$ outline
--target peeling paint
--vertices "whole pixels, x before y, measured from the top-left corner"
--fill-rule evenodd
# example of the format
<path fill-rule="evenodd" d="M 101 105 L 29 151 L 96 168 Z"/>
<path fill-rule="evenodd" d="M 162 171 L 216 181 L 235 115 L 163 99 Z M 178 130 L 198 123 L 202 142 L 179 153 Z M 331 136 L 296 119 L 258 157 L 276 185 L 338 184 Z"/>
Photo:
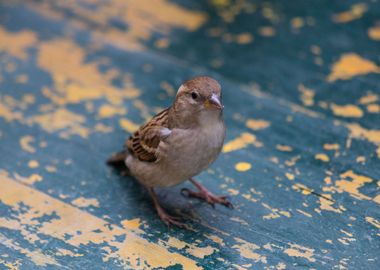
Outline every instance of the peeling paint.
<path fill-rule="evenodd" d="M 223 152 L 226 153 L 234 151 L 245 148 L 249 145 L 253 145 L 257 147 L 261 147 L 263 144 L 256 139 L 256 136 L 250 133 L 245 133 L 247 132 L 243 133 L 238 137 L 226 143 L 225 144 L 223 148 Z"/>
<path fill-rule="evenodd" d="M 348 53 L 342 55 L 340 59 L 332 65 L 332 70 L 327 79 L 329 82 L 333 82 L 337 80 L 346 80 L 351 79 L 356 76 L 365 75 L 371 73 L 380 73 L 380 67 L 373 62 L 369 60 L 365 59 L 358 55 L 353 53 Z"/>

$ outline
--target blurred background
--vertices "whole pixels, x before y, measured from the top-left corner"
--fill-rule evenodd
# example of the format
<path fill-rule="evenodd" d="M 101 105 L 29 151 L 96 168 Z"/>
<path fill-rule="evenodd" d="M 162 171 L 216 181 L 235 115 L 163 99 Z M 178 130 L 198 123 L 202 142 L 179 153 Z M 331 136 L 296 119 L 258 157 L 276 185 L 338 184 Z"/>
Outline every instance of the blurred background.
<path fill-rule="evenodd" d="M 202 0 L 54 1 L 0 1 L 0 186 L 0 268 L 11 269 L 163 269 L 376 269 L 379 264 L 380 228 L 380 101 L 380 3 L 376 0 L 360 1 Z M 104 161 L 118 149 L 136 128 L 172 102 L 182 81 L 198 75 L 212 76 L 221 83 L 228 129 L 225 147 L 220 157 L 210 169 L 199 176 L 201 182 L 216 193 L 229 195 L 236 209 L 212 208 L 195 200 L 187 200 L 178 193 L 185 185 L 159 191 L 160 199 L 169 211 L 184 217 L 194 230 L 169 229 L 157 218 L 148 195 L 132 178 L 122 176 L 105 166 Z"/>

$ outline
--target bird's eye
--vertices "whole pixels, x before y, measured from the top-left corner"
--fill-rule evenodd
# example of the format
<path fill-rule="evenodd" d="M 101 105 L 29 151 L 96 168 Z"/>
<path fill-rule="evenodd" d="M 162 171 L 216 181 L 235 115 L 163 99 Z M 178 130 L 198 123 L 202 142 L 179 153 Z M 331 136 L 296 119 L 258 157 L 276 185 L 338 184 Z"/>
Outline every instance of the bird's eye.
<path fill-rule="evenodd" d="M 192 99 L 196 100 L 198 98 L 198 94 L 196 92 L 192 92 L 191 95 Z"/>

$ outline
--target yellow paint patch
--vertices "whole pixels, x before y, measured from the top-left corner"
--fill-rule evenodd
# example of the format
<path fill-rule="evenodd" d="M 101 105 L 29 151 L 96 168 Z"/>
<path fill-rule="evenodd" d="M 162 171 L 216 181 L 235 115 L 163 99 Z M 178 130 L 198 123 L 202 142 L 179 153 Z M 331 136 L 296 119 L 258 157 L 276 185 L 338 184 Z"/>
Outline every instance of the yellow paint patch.
<path fill-rule="evenodd" d="M 197 266 L 196 262 L 177 253 L 170 252 L 157 244 L 151 243 L 135 234 L 130 230 L 114 225 L 110 226 L 108 222 L 101 219 L 86 212 L 64 203 L 41 192 L 20 184 L 6 176 L 0 177 L 0 185 L 8 187 L 0 192 L 0 199 L 3 204 L 11 207 L 14 211 L 18 211 L 20 202 L 25 205 L 27 210 L 20 212 L 15 219 L 5 221 L 0 219 L 0 227 L 6 226 L 13 230 L 19 230 L 30 234 L 32 232 L 27 231 L 31 225 L 38 234 L 64 241 L 68 245 L 76 247 L 85 246 L 89 244 L 94 245 L 103 245 L 103 251 L 101 255 L 105 261 L 113 258 L 119 261 L 123 264 L 134 269 L 139 268 L 149 269 L 158 268 L 164 268 L 178 264 L 185 269 L 202 269 Z M 41 223 L 37 218 L 54 214 L 50 221 Z M 121 242 L 117 241 L 117 236 L 125 236 L 125 240 Z"/>
<path fill-rule="evenodd" d="M 276 34 L 276 30 L 273 27 L 269 26 L 263 26 L 265 27 L 260 27 L 259 30 L 258 29 L 260 35 L 266 37 L 271 37 L 275 35 Z"/>
<path fill-rule="evenodd" d="M 37 182 L 39 182 L 43 180 L 42 176 L 37 174 L 33 174 L 28 177 L 24 177 L 16 173 L 14 173 L 14 176 L 16 180 L 24 184 L 28 185 L 32 185 Z M 2 173 L 0 170 L 0 176 L 3 175 L 5 175 L 3 171 Z"/>
<path fill-rule="evenodd" d="M 240 223 L 241 225 L 248 226 L 249 224 L 244 220 L 238 217 L 231 217 L 230 220 L 236 222 Z"/>
<path fill-rule="evenodd" d="M 93 198 L 94 199 L 83 198 L 85 197 L 80 197 L 70 202 L 75 206 L 83 208 L 91 206 L 95 207 L 99 207 L 99 203 L 97 199 Z"/>
<path fill-rule="evenodd" d="M 378 102 L 378 97 L 377 95 L 372 93 L 368 93 L 367 95 L 363 96 L 359 99 L 359 103 L 364 105 L 376 102 L 377 100 Z"/>
<path fill-rule="evenodd" d="M 338 213 L 342 213 L 342 210 L 345 210 L 341 207 L 337 208 L 333 207 L 334 203 L 333 201 L 329 200 L 328 199 L 331 199 L 333 199 L 332 198 L 331 194 L 323 194 L 322 193 L 323 197 L 320 197 L 319 200 L 320 209 L 323 210 L 330 211 Z"/>
<path fill-rule="evenodd" d="M 297 211 L 305 216 L 312 218 L 312 215 L 311 214 L 300 209 L 296 209 Z"/>
<path fill-rule="evenodd" d="M 368 8 L 367 4 L 363 3 L 359 3 L 351 6 L 350 10 L 333 15 L 333 21 L 337 23 L 347 23 L 354 20 L 360 19 L 368 9 Z"/>
<path fill-rule="evenodd" d="M 302 84 L 301 83 L 298 87 L 298 91 L 301 93 L 301 97 L 300 97 L 303 104 L 303 105 L 307 106 L 311 106 L 314 105 L 314 100 L 315 92 L 311 89 L 306 87 Z"/>
<path fill-rule="evenodd" d="M 22 137 L 19 142 L 22 149 L 27 152 L 31 153 L 35 153 L 36 152 L 36 148 L 31 145 L 35 140 L 32 136 L 28 135 Z"/>
<path fill-rule="evenodd" d="M 140 126 L 137 124 L 125 118 L 119 120 L 119 125 L 125 130 L 131 133 L 135 132 Z"/>
<path fill-rule="evenodd" d="M 366 161 L 366 157 L 364 156 L 359 156 L 356 158 L 356 162 L 364 164 Z"/>
<path fill-rule="evenodd" d="M 349 130 L 350 131 L 349 140 L 353 139 L 351 138 L 365 139 L 373 143 L 378 146 L 377 153 L 377 155 L 380 159 L 380 130 L 369 130 L 362 127 L 358 124 L 354 123 L 350 124 L 345 125 Z"/>
<path fill-rule="evenodd" d="M 184 29 L 188 31 L 194 31 L 203 25 L 207 20 L 207 14 L 197 11 L 193 11 L 166 0 L 156 0 L 152 9 L 150 0 L 129 1 L 113 1 L 105 5 L 96 5 L 95 10 L 91 10 L 84 6 L 78 6 L 75 2 L 67 1 L 61 4 L 62 10 L 54 9 L 54 5 L 50 4 L 34 3 L 32 7 L 38 12 L 55 19 L 59 16 L 64 16 L 66 10 L 73 14 L 72 23 L 82 27 L 89 27 L 93 33 L 93 39 L 100 45 L 107 43 L 129 50 L 144 50 L 146 42 L 151 39 L 153 34 L 159 33 L 160 35 L 167 36 L 172 29 Z M 122 23 L 128 26 L 127 29 L 119 29 L 116 27 L 103 31 L 109 26 L 109 22 L 112 18 L 116 18 L 120 19 Z M 100 28 L 92 29 L 90 25 L 96 25 Z M 53 16 L 50 15 L 54 12 Z"/>
<path fill-rule="evenodd" d="M 236 36 L 236 43 L 241 44 L 248 44 L 252 42 L 253 40 L 253 36 L 249 33 L 241 33 Z"/>
<path fill-rule="evenodd" d="M 362 175 L 357 174 L 355 173 L 351 170 L 348 171 L 339 175 L 344 179 L 342 180 L 337 180 L 335 184 L 338 190 L 338 191 L 343 192 L 343 191 L 348 193 L 352 196 L 358 199 L 363 199 L 370 200 L 371 198 L 361 193 L 360 193 L 359 189 L 367 183 L 370 183 L 374 180 L 369 177 Z M 351 179 L 352 181 L 347 180 L 347 179 Z"/>
<path fill-rule="evenodd" d="M 84 49 L 68 39 L 56 39 L 41 44 L 38 57 L 38 65 L 44 70 L 50 73 L 54 82 L 54 91 L 45 88 L 43 93 L 54 102 L 61 105 L 103 98 L 105 97 L 110 102 L 115 105 L 121 104 L 124 98 L 135 98 L 140 95 L 140 91 L 135 88 L 127 81 L 124 88 L 117 88 L 113 86 L 112 81 L 118 73 L 112 70 L 104 74 L 100 72 L 97 63 L 87 63 L 85 60 L 86 54 Z M 50 60 L 55 58 L 55 62 Z"/>
<path fill-rule="evenodd" d="M 339 144 L 327 144 L 327 143 L 323 145 L 323 148 L 326 150 L 339 150 L 340 147 Z"/>
<path fill-rule="evenodd" d="M 347 104 L 349 105 L 343 105 L 331 104 L 331 108 L 334 114 L 334 115 L 344 117 L 359 118 L 363 116 L 363 111 L 358 107 L 359 106 Z"/>
<path fill-rule="evenodd" d="M 39 166 L 39 165 L 38 161 L 34 160 L 30 160 L 28 163 L 28 166 L 31 168 L 38 168 Z"/>
<path fill-rule="evenodd" d="M 293 148 L 289 146 L 283 145 L 276 145 L 276 149 L 280 151 L 286 152 L 290 152 L 293 151 Z"/>
<path fill-rule="evenodd" d="M 314 255 L 314 249 L 309 248 L 295 244 L 290 244 L 290 248 L 285 249 L 284 252 L 286 254 L 289 256 L 294 257 L 299 257 L 307 259 L 310 262 L 314 262 L 317 260 L 313 257 Z"/>
<path fill-rule="evenodd" d="M 270 126 L 270 122 L 260 119 L 254 120 L 256 119 L 248 119 L 246 123 L 246 126 L 251 129 L 255 130 L 259 130 L 264 129 Z"/>
<path fill-rule="evenodd" d="M 84 138 L 87 138 L 90 132 L 89 128 L 82 126 L 86 121 L 85 117 L 81 115 L 72 112 L 64 108 L 60 108 L 55 111 L 39 115 L 34 116 L 30 118 L 30 121 L 36 123 L 41 126 L 45 130 L 51 133 L 55 132 L 60 131 L 60 137 L 67 138 L 71 135 L 78 135 Z"/>
<path fill-rule="evenodd" d="M 267 259 L 266 256 L 261 255 L 253 251 L 260 249 L 258 245 L 251 243 L 239 238 L 234 238 L 237 242 L 238 244 L 232 246 L 232 248 L 236 249 L 238 251 L 242 257 L 253 260 L 255 262 L 267 263 Z"/>
<path fill-rule="evenodd" d="M 109 118 L 115 115 L 122 115 L 126 113 L 126 109 L 121 107 L 117 107 L 107 104 L 105 105 L 103 105 L 99 108 L 98 115 L 99 118 Z"/>
<path fill-rule="evenodd" d="M 290 22 L 291 27 L 295 29 L 298 29 L 303 27 L 304 25 L 304 20 L 300 17 L 297 17 L 293 18 Z"/>
<path fill-rule="evenodd" d="M 187 253 L 193 256 L 198 258 L 203 259 L 207 256 L 209 256 L 213 254 L 217 249 L 214 248 L 210 246 L 202 247 L 198 247 L 194 245 L 189 245 L 189 246 L 186 250 Z"/>
<path fill-rule="evenodd" d="M 312 191 L 313 193 L 313 189 L 311 189 L 304 185 L 299 183 L 295 183 L 292 187 L 293 189 L 297 191 L 301 191 L 302 194 L 307 195 L 311 194 Z"/>
<path fill-rule="evenodd" d="M 41 250 L 34 250 L 32 251 L 28 249 L 19 246 L 19 244 L 13 243 L 11 239 L 7 239 L 4 235 L 0 233 L 0 244 L 5 246 L 10 249 L 14 250 L 23 254 L 30 258 L 30 259 L 36 266 L 43 267 L 50 265 L 60 266 L 58 263 L 52 256 L 44 254 Z M 1 224 L 0 222 L 0 226 L 1 228 Z"/>
<path fill-rule="evenodd" d="M 24 60 L 28 57 L 27 49 L 35 45 L 36 45 L 38 39 L 35 33 L 31 31 L 22 31 L 17 33 L 13 33 L 9 32 L 4 28 L 0 26 L 0 51 L 6 52 L 6 53 L 11 55 L 19 59 Z"/>
<path fill-rule="evenodd" d="M 373 198 L 373 201 L 379 204 L 380 204 L 380 194 L 378 195 Z"/>
<path fill-rule="evenodd" d="M 320 153 L 315 155 L 315 159 L 320 160 L 324 162 L 329 162 L 330 159 L 329 156 L 325 155 L 327 154 Z"/>
<path fill-rule="evenodd" d="M 243 172 L 250 170 L 252 166 L 251 165 L 250 163 L 244 162 L 240 162 L 235 165 L 235 169 L 238 171 Z"/>
<path fill-rule="evenodd" d="M 47 165 L 46 167 L 45 165 L 45 170 L 51 173 L 53 173 L 57 171 L 57 168 L 55 166 L 51 165 Z"/>
<path fill-rule="evenodd" d="M 287 166 L 291 167 L 295 165 L 296 163 L 301 157 L 302 156 L 298 155 L 293 157 L 289 160 L 286 160 L 285 163 Z"/>
<path fill-rule="evenodd" d="M 139 232 L 143 233 L 141 232 L 144 232 L 140 230 L 141 222 L 139 218 L 134 218 L 136 219 L 129 220 L 125 220 L 121 221 L 122 226 L 125 228 Z"/>
<path fill-rule="evenodd" d="M 380 222 L 376 220 L 376 219 L 372 217 L 366 216 L 365 218 L 367 222 L 371 224 L 377 228 L 380 229 Z"/>
<path fill-rule="evenodd" d="M 180 249 L 182 249 L 186 247 L 187 245 L 187 243 L 176 238 L 170 236 L 167 242 L 168 245 L 175 248 Z"/>
<path fill-rule="evenodd" d="M 265 203 L 261 203 L 263 206 L 271 211 L 271 213 L 263 216 L 264 221 L 265 220 L 268 219 L 275 219 L 281 217 L 281 215 L 290 218 L 291 216 L 291 214 L 287 211 L 282 210 L 275 208 L 270 207 L 269 205 Z"/>
<path fill-rule="evenodd" d="M 223 239 L 215 235 L 205 235 L 206 237 L 210 239 L 214 242 L 222 246 L 225 246 L 224 241 Z"/>
<path fill-rule="evenodd" d="M 348 53 L 342 55 L 338 62 L 334 63 L 332 67 L 332 71 L 329 75 L 327 79 L 330 83 L 337 80 L 347 80 L 360 75 L 365 75 L 371 73 L 380 73 L 380 67 L 373 62 L 369 60 L 365 59 L 358 55 L 353 53 Z"/>
<path fill-rule="evenodd" d="M 366 106 L 368 112 L 371 113 L 379 113 L 380 111 L 380 105 L 376 104 L 369 104 L 368 106 L 367 104 L 367 108 Z"/>
<path fill-rule="evenodd" d="M 160 87 L 165 90 L 169 97 L 170 96 L 174 96 L 176 93 L 176 91 L 172 85 L 165 81 L 164 81 L 160 83 Z"/>
<path fill-rule="evenodd" d="M 368 29 L 368 36 L 372 39 L 378 41 L 380 41 L 380 25 L 377 25 Z"/>
<path fill-rule="evenodd" d="M 249 145 L 253 145 L 257 147 L 261 147 L 262 145 L 262 143 L 258 141 L 257 142 L 256 136 L 250 133 L 247 133 L 245 132 L 235 139 L 231 141 L 230 141 L 224 145 L 223 150 L 224 153 L 230 152 L 238 150 L 245 148 Z"/>
<path fill-rule="evenodd" d="M 285 175 L 289 181 L 290 179 L 291 181 L 295 179 L 295 178 L 294 174 L 289 173 L 285 173 Z"/>

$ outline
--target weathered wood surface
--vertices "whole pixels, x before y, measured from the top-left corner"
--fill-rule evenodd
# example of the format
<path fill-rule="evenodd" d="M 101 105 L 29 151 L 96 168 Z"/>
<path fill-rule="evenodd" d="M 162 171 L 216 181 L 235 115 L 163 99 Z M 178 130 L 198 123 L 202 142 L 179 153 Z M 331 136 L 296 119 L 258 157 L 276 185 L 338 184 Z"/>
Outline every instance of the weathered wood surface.
<path fill-rule="evenodd" d="M 2 0 L 0 9 L 0 269 L 152 269 L 379 269 L 380 235 L 380 105 L 380 3 L 376 1 L 230 1 L 226 0 L 192 1 L 51 1 L 8 2 Z M 166 228 L 156 216 L 146 191 L 130 178 L 120 176 L 104 164 L 105 159 L 119 148 L 129 133 L 172 100 L 176 89 L 183 80 L 199 74 L 206 74 L 220 80 L 224 90 L 225 116 L 228 126 L 226 143 L 223 153 L 214 165 L 197 178 L 216 193 L 230 194 L 235 210 L 211 206 L 181 197 L 179 189 L 190 184 L 158 191 L 165 208 L 185 217 L 194 231 Z"/>

